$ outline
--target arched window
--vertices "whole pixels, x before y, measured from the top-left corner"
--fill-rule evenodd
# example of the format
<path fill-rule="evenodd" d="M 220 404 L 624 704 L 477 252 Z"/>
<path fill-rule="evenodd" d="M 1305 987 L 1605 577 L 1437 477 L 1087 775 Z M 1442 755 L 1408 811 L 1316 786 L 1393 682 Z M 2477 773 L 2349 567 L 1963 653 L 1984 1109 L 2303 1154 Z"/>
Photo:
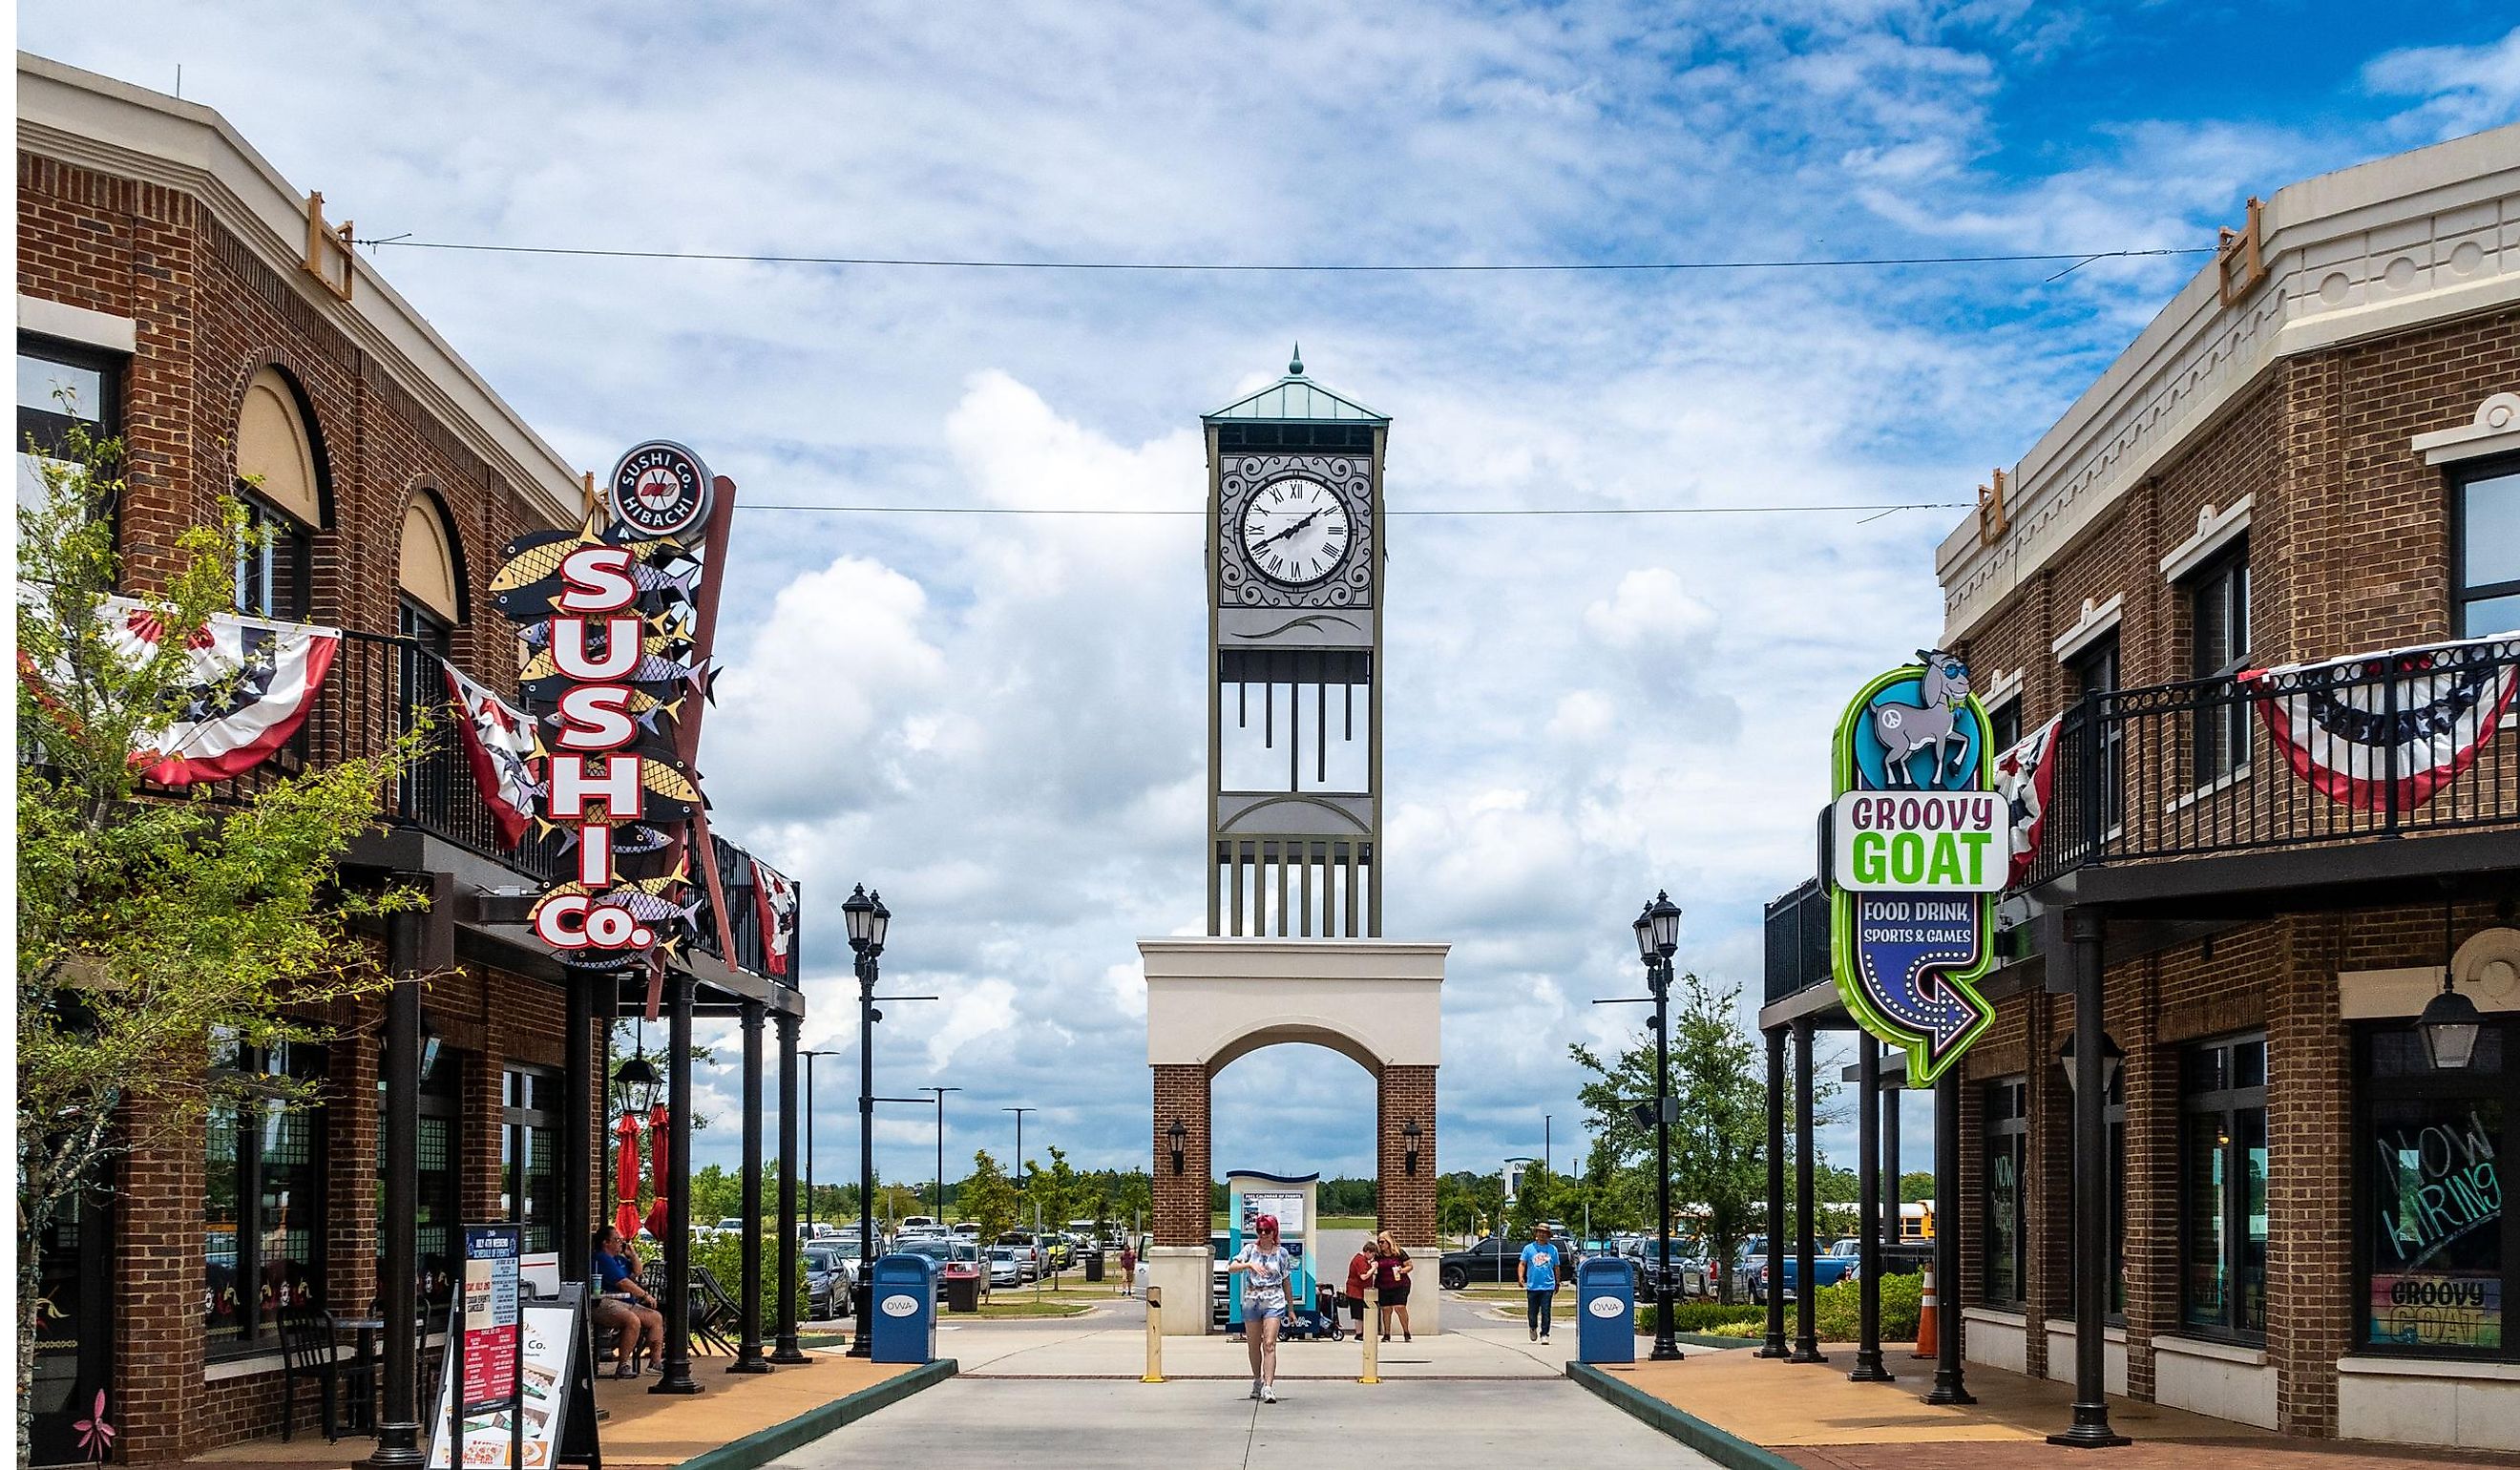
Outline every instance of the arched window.
<path fill-rule="evenodd" d="M 312 532 L 324 523 L 323 462 L 315 431 L 292 385 L 277 369 L 263 368 L 249 383 L 241 409 L 236 437 L 238 496 L 259 540 L 242 550 L 237 559 L 235 597 L 241 611 L 271 618 L 299 619 L 308 614 Z"/>
<path fill-rule="evenodd" d="M 464 622 L 463 585 L 456 538 L 432 496 L 416 493 L 406 510 L 401 530 L 397 582 L 407 611 L 406 622 L 416 618 L 431 620 L 442 630 Z"/>

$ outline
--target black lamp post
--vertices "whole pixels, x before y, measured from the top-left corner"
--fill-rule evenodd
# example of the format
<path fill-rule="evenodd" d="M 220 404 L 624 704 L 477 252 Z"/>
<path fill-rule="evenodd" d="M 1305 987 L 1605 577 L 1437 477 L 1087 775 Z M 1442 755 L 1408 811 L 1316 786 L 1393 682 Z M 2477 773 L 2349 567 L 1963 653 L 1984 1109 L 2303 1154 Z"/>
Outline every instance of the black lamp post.
<path fill-rule="evenodd" d="M 815 1195 L 815 1165 L 814 1119 L 815 1109 L 814 1063 L 820 1056 L 844 1054 L 832 1049 L 801 1048 L 798 1053 L 805 1060 L 805 1104 L 803 1109 L 805 1128 L 804 1169 L 809 1233 L 813 1233 L 817 1221 Z"/>
<path fill-rule="evenodd" d="M 1676 1342 L 1671 1297 L 1671 1212 L 1669 1167 L 1669 1133 L 1672 1111 L 1669 1088 L 1667 1007 L 1672 957 L 1676 952 L 1681 909 L 1659 890 L 1654 900 L 1643 907 L 1633 928 L 1654 1004 L 1656 1181 L 1658 1250 L 1654 1286 L 1656 1312 L 1654 1343 L 1649 1356 L 1652 1360 L 1681 1360 L 1684 1357 Z"/>
<path fill-rule="evenodd" d="M 945 1222 L 942 1170 L 944 1154 L 944 1100 L 947 1093 L 965 1090 L 960 1087 L 944 1087 L 931 1085 L 919 1090 L 934 1093 L 936 1110 L 936 1144 L 935 1220 L 941 1227 Z"/>
<path fill-rule="evenodd" d="M 872 1026 L 879 1017 L 874 1003 L 879 957 L 883 953 L 890 914 L 879 898 L 858 884 L 841 907 L 860 989 L 861 1008 L 861 1272 L 853 1289 L 855 1321 L 849 1357 L 871 1358 L 872 1344 L 866 1325 L 872 1306 L 872 1268 L 874 1261 L 873 1201 L 873 1138 L 874 1105 L 872 1055 Z"/>

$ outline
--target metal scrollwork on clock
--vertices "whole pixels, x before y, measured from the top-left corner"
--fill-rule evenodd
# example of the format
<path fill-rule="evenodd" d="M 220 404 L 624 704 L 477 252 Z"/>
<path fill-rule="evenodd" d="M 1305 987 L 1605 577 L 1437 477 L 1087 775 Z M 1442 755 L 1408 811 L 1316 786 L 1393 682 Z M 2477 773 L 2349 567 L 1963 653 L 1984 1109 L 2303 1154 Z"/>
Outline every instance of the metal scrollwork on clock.
<path fill-rule="evenodd" d="M 1247 454 L 1225 456 L 1220 471 L 1219 543 L 1215 549 L 1221 605 L 1256 607 L 1364 607 L 1372 605 L 1378 530 L 1372 514 L 1371 462 L 1366 456 L 1306 454 Z M 1254 564 L 1243 528 L 1254 497 L 1294 476 L 1328 486 L 1345 506 L 1351 541 L 1332 572 L 1307 585 L 1289 585 Z"/>

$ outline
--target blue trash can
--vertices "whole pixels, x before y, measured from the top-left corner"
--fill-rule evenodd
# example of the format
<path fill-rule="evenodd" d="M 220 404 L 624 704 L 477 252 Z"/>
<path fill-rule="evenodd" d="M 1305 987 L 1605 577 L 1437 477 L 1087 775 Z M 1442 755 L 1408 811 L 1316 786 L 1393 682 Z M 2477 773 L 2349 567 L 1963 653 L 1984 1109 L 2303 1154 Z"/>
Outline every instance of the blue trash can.
<path fill-rule="evenodd" d="M 1636 1359 L 1636 1274 L 1634 1263 L 1622 1257 L 1598 1256 L 1584 1261 L 1578 1268 L 1579 1359 L 1586 1363 L 1633 1363 Z"/>
<path fill-rule="evenodd" d="M 896 1253 L 878 1258 L 874 1266 L 870 1321 L 872 1361 L 890 1363 L 926 1363 L 934 1359 L 937 1308 L 937 1264 L 922 1254 Z"/>

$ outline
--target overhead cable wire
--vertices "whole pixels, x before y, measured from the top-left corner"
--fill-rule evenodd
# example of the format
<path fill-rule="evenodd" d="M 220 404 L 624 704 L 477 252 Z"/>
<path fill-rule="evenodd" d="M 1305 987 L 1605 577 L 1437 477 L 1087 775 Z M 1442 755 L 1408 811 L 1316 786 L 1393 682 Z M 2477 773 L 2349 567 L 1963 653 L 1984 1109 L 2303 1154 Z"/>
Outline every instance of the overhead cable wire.
<path fill-rule="evenodd" d="M 1386 508 L 1385 515 L 1426 517 L 1732 515 L 1793 513 L 1865 513 L 1868 521 L 1899 511 L 1974 509 L 1974 502 L 1734 505 L 1668 507 L 1508 508 Z M 1185 517 L 1208 514 L 1204 508 L 1002 507 L 960 505 L 827 505 L 738 502 L 741 511 L 875 514 Z"/>
<path fill-rule="evenodd" d="M 2091 251 L 1897 256 L 1794 257 L 1640 261 L 1430 262 L 1212 262 L 830 255 L 527 245 L 417 240 L 403 235 L 357 240 L 360 245 L 468 252 L 640 260 L 925 269 L 1169 273 L 1396 274 L 1643 273 L 2067 263 L 2071 269 L 2102 260 L 2212 254 L 2213 246 L 2130 248 Z"/>

